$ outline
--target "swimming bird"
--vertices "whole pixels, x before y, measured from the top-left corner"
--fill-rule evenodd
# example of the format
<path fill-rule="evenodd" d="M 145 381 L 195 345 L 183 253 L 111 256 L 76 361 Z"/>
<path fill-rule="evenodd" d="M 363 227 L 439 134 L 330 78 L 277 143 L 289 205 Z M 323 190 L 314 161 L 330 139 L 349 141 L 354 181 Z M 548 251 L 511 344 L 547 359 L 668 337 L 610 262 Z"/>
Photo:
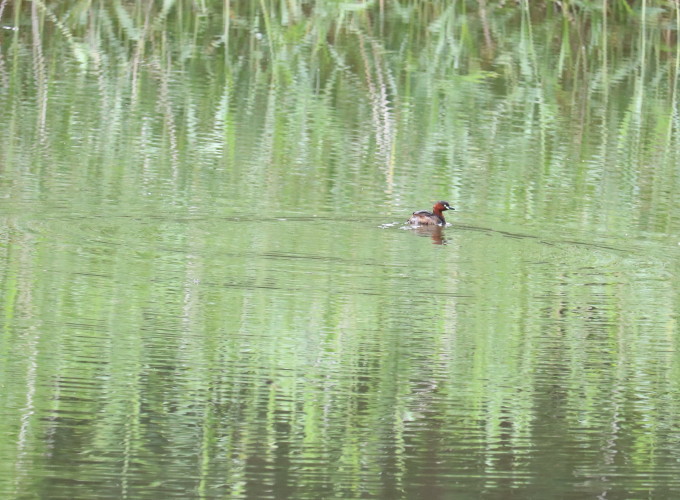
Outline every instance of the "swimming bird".
<path fill-rule="evenodd" d="M 447 201 L 439 201 L 433 205 L 433 212 L 425 211 L 426 210 L 414 212 L 407 222 L 408 224 L 416 226 L 427 225 L 445 225 L 446 222 L 442 212 L 449 210 L 454 210 Z"/>

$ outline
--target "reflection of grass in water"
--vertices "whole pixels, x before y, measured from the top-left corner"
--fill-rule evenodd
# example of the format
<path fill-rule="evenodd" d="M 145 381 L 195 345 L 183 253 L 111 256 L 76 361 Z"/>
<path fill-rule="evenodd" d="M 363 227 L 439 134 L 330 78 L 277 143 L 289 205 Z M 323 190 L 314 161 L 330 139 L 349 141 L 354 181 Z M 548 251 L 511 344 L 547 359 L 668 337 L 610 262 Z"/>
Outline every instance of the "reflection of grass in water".
<path fill-rule="evenodd" d="M 99 95 L 90 124 L 108 129 L 98 147 L 105 163 L 124 135 L 145 158 L 167 154 L 172 178 L 179 180 L 178 164 L 189 156 L 231 163 L 244 146 L 258 151 L 259 158 L 242 171 L 271 191 L 279 185 L 318 193 L 310 181 L 292 182 L 283 173 L 312 174 L 310 163 L 329 170 L 346 185 L 370 184 L 389 194 L 409 183 L 416 168 L 421 177 L 436 179 L 434 185 L 413 186 L 415 196 L 429 199 L 431 190 L 474 189 L 463 173 L 475 165 L 487 179 L 496 179 L 498 171 L 512 171 L 491 193 L 477 187 L 477 196 L 486 203 L 507 203 L 507 210 L 521 209 L 531 218 L 536 200 L 551 206 L 553 213 L 594 210 L 581 204 L 592 199 L 592 160 L 617 166 L 601 194 L 626 198 L 635 187 L 653 197 L 658 189 L 641 183 L 676 183 L 670 166 L 676 158 L 678 118 L 676 92 L 679 60 L 675 42 L 680 15 L 676 2 L 644 2 L 633 7 L 624 1 L 596 2 L 424 2 L 259 2 L 132 2 L 48 4 L 37 2 L 4 6 L 3 23 L 19 26 L 3 42 L 0 80 L 8 82 L 3 99 L 16 96 L 23 81 L 35 81 L 44 139 L 54 136 L 63 124 L 53 82 L 81 93 L 82 78 L 64 79 L 62 72 L 95 76 Z M 13 105 L 1 111 L 6 124 L 18 120 L 19 110 Z M 31 12 L 35 30 L 23 29 L 22 16 Z M 642 172 L 641 165 L 659 164 L 653 171 Z M 567 189 L 545 189 L 566 182 Z M 281 171 L 271 171 L 271 164 L 282 165 Z M 18 64 L 31 56 L 34 64 Z M 159 112 L 163 120 L 149 119 Z"/>
<path fill-rule="evenodd" d="M 611 0 L 605 12 L 595 2 L 528 2 L 502 7 L 499 1 L 303 2 L 258 1 L 217 3 L 180 1 L 24 3 L 26 22 L 5 2 L 2 22 L 18 26 L 0 43 L 0 129 L 13 139 L 0 149 L 0 165 L 34 174 L 12 177 L 15 192 L 31 192 L 33 183 L 56 186 L 67 177 L 71 190 L 139 204 L 138 192 L 169 186 L 175 193 L 148 211 L 161 213 L 201 181 L 229 201 L 230 189 L 251 190 L 232 199 L 300 200 L 300 205 L 362 199 L 360 192 L 411 192 L 423 202 L 439 192 L 465 191 L 464 205 L 478 212 L 533 217 L 582 215 L 586 222 L 615 225 L 600 209 L 617 198 L 622 215 L 671 233 L 673 210 L 657 210 L 678 187 L 677 46 L 680 14 L 671 2 L 648 2 L 644 15 L 624 1 Z M 583 417 L 601 415 L 600 399 L 586 395 L 592 387 L 613 387 L 622 394 L 631 378 L 667 394 L 675 349 L 655 353 L 635 328 L 651 315 L 668 317 L 670 339 L 676 305 L 671 282 L 650 291 L 626 280 L 606 247 L 601 255 L 589 247 L 583 267 L 563 266 L 571 273 L 540 279 L 539 265 L 554 261 L 552 241 L 546 259 L 525 260 L 506 232 L 497 246 L 468 236 L 463 242 L 472 261 L 448 268 L 432 283 L 386 265 L 381 277 L 368 265 L 391 252 L 336 244 L 330 229 L 319 239 L 329 255 L 341 254 L 347 265 L 335 268 L 309 258 L 314 277 L 298 283 L 320 292 L 307 296 L 279 293 L 295 274 L 280 265 L 304 252 L 242 251 L 261 237 L 208 219 L 206 229 L 162 220 L 111 228 L 139 233 L 130 238 L 112 234 L 111 241 L 141 241 L 144 257 L 128 275 L 130 248 L 84 242 L 54 255 L 33 242 L 17 244 L 8 280 L 5 318 L 34 315 L 42 292 L 49 320 L 91 315 L 117 335 L 90 343 L 89 360 L 110 356 L 114 368 L 91 362 L 92 375 L 113 393 L 128 395 L 82 413 L 100 415 L 90 448 L 115 458 L 123 434 L 126 459 L 151 456 L 140 443 L 150 409 L 171 436 L 175 421 L 201 430 L 202 468 L 218 462 L 235 492 L 245 480 L 249 440 L 272 443 L 282 440 L 277 404 L 296 418 L 291 456 L 303 457 L 310 443 L 342 462 L 353 478 L 384 475 L 383 465 L 364 450 L 382 450 L 392 425 L 398 438 L 415 411 L 447 415 L 446 397 L 459 400 L 466 434 L 480 425 L 491 451 L 507 445 L 507 423 L 512 417 L 514 437 L 530 436 L 540 402 L 532 376 L 546 365 L 532 355 L 503 358 L 496 353 L 537 352 L 547 336 L 565 347 L 546 350 L 569 377 L 557 394 L 576 401 L 571 429 L 583 427 Z M 444 311 L 414 320 L 389 318 L 406 276 L 429 301 L 431 285 L 477 279 L 488 269 L 477 300 L 460 306 L 450 299 Z M 80 276 L 57 295 L 36 270 L 81 267 L 90 247 L 92 262 L 114 260 L 121 264 L 101 267 L 131 281 L 112 285 L 106 275 L 93 282 Z M 652 458 L 674 413 L 673 408 L 645 417 L 654 424 L 637 431 L 639 462 Z M 398 322 L 432 329 L 432 347 L 387 333 Z M 45 162 L 9 161 L 13 152 L 37 136 L 46 143 Z M 30 364 L 44 371 L 56 362 L 54 381 L 71 380 L 72 359 L 50 356 Z M 640 271 L 653 280 L 666 268 L 641 245 Z M 324 291 L 351 271 L 366 276 L 346 285 L 340 301 Z M 547 332 L 541 323 L 546 314 L 573 316 L 571 323 Z M 367 496 L 344 472 L 338 497 Z M 334 351 L 350 375 L 363 366 L 363 377 L 333 377 Z M 81 149 L 84 163 L 65 170 L 60 159 Z M 182 364 L 176 374 L 148 367 L 145 351 L 152 352 L 158 368 Z M 210 263 L 246 269 L 233 274 L 201 268 Z M 516 280 L 523 292 L 497 294 L 494 289 Z M 229 259 L 211 260 L 205 248 L 226 249 Z M 209 386 L 211 402 L 198 410 L 195 403 Z M 92 282 L 110 285 L 115 301 L 93 287 Z M 440 383 L 417 390 L 416 382 L 428 376 Z M 272 332 L 311 332 L 279 340 Z M 202 493 L 216 481 L 203 472 Z M 163 293 L 180 301 L 156 305 Z M 603 360 L 617 371 L 591 369 Z M 402 469 L 387 476 L 408 482 Z M 165 290 L 181 280 L 182 294 Z M 483 262 L 501 252 L 497 267 Z M 255 286 L 273 290 L 269 294 L 250 293 Z M 73 325 L 62 334 L 69 347 Z M 192 285 L 192 276 L 200 276 L 206 285 Z M 228 294 L 230 287 L 243 287 L 243 294 Z M 580 385 L 584 372 L 594 385 Z M 302 235 L 310 226 L 292 224 Z M 621 421 L 635 421 L 632 410 Z"/>

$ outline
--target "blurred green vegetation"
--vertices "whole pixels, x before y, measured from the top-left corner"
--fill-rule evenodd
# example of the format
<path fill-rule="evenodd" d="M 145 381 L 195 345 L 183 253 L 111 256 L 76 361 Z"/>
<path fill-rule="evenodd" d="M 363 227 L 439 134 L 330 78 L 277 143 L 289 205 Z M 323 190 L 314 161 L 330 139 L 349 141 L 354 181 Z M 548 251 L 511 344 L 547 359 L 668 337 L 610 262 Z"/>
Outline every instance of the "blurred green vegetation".
<path fill-rule="evenodd" d="M 3 318 L 0 365 L 6 405 L 18 418 L 5 420 L 8 452 L 0 478 L 14 476 L 16 488 L 32 483 L 41 459 L 69 470 L 66 491 L 82 488 L 75 460 L 106 457 L 121 467 L 120 477 L 146 493 L 149 476 L 163 477 L 179 495 L 194 487 L 204 496 L 227 489 L 235 497 L 261 498 L 258 459 L 274 484 L 307 489 L 309 498 L 422 493 L 418 467 L 429 462 L 436 479 L 477 481 L 472 492 L 501 480 L 549 477 L 568 488 L 575 476 L 535 454 L 535 448 L 566 450 L 564 461 L 583 449 L 593 477 L 601 468 L 648 486 L 639 469 L 613 470 L 608 453 L 653 468 L 655 461 L 677 465 L 673 452 L 659 445 L 678 428 L 677 270 L 673 260 L 680 224 L 674 197 L 680 188 L 680 156 L 678 92 L 680 5 L 671 1 L 228 1 L 22 1 L 0 1 L 0 178 L 5 206 L 13 212 L 1 229 Z M 453 220 L 471 223 L 442 254 L 424 252 L 422 239 L 384 230 L 377 238 L 378 224 L 403 219 L 433 196 L 450 196 L 459 210 Z M 84 418 L 76 425 L 64 424 L 63 407 Z M 324 462 L 324 469 L 304 477 L 304 467 Z M 120 496 L 124 488 L 108 481 L 106 493 Z M 452 479 L 463 456 L 469 468 Z M 53 483 L 35 481 L 44 497 Z M 196 476 L 176 474 L 189 464 Z M 606 458 L 588 462 L 595 449 Z"/>
<path fill-rule="evenodd" d="M 106 133 L 84 145 L 99 173 L 117 169 L 112 152 L 138 151 L 146 160 L 161 158 L 175 180 L 191 172 L 178 167 L 190 158 L 219 161 L 227 168 L 214 185 L 230 186 L 230 177 L 253 169 L 253 178 L 270 180 L 255 186 L 275 198 L 281 188 L 300 189 L 285 172 L 310 173 L 310 164 L 322 163 L 347 190 L 362 185 L 391 195 L 407 184 L 416 170 L 436 184 L 412 187 L 413 199 L 429 198 L 433 188 L 461 190 L 474 163 L 489 180 L 500 170 L 514 170 L 492 194 L 482 184 L 467 186 L 470 203 L 477 212 L 521 210 L 527 220 L 547 213 L 610 223 L 603 206 L 587 205 L 587 199 L 631 200 L 633 191 L 645 196 L 645 213 L 623 209 L 621 216 L 670 234 L 677 225 L 662 207 L 679 181 L 673 166 L 678 162 L 678 88 L 680 7 L 672 1 L 625 2 L 530 1 L 293 1 L 222 2 L 169 0 L 164 2 L 82 1 L 1 3 L 0 118 L 24 139 L 48 146 L 105 126 Z M 616 170 L 621 184 L 603 198 L 589 196 L 589 179 L 602 176 L 601 168 Z M 248 143 L 260 152 L 260 160 L 242 167 L 237 151 Z M 331 196 L 329 189 L 308 185 L 301 192 L 321 198 L 302 200 L 316 205 Z M 367 150 L 352 160 L 355 167 L 341 161 L 357 137 Z M 70 109 L 76 95 L 89 101 L 88 112 Z M 542 206 L 539 212 L 527 201 L 538 193 Z M 281 165 L 280 171 L 261 170 L 271 164 Z M 244 129 L 264 132 L 244 138 Z M 12 165 L 10 147 L 3 158 Z M 17 102 L 34 102 L 19 109 Z"/>

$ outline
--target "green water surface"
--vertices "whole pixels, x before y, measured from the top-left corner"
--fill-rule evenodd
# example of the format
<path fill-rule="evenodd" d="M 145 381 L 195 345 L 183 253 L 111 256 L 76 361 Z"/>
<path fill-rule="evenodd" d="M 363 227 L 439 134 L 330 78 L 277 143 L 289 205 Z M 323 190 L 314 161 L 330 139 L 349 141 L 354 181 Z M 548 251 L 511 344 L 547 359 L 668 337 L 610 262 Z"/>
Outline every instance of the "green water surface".
<path fill-rule="evenodd" d="M 672 2 L 329 1 L 24 2 L 0 3 L 0 499 L 318 498 L 672 498 L 680 495 L 680 209 L 675 201 L 680 184 L 680 115 L 678 89 L 680 9 Z M 413 230 L 402 225 L 414 210 L 429 209 L 437 199 L 451 202 L 447 228 Z"/>

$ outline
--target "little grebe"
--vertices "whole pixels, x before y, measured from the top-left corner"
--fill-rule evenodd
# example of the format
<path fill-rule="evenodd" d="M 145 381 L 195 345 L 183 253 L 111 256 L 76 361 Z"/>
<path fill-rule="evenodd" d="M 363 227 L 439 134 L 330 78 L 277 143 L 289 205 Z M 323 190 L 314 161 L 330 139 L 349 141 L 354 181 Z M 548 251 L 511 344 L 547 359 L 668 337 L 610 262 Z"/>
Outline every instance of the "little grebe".
<path fill-rule="evenodd" d="M 443 225 L 447 224 L 443 215 L 443 211 L 450 210 L 455 210 L 445 201 L 438 201 L 433 207 L 433 212 L 421 211 L 414 212 L 407 222 L 409 224 L 418 226 L 425 225 Z"/>

